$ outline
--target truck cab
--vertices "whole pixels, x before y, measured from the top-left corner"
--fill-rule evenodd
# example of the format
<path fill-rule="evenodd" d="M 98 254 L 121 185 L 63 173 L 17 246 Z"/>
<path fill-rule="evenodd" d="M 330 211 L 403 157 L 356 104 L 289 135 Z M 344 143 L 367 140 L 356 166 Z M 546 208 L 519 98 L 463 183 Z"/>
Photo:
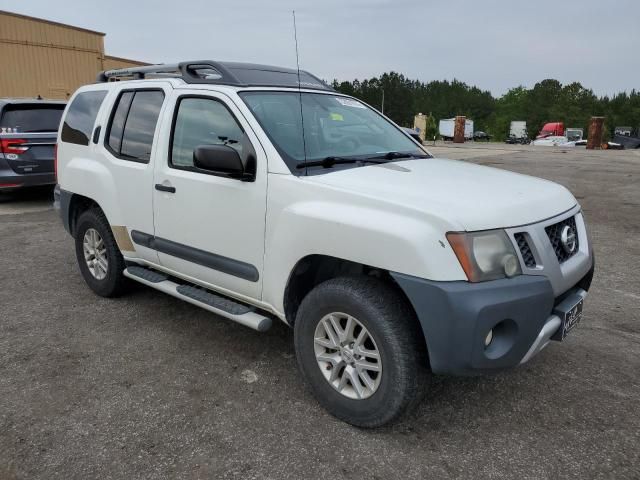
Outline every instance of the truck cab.
<path fill-rule="evenodd" d="M 551 122 L 545 124 L 540 131 L 536 138 L 537 139 L 541 139 L 552 136 L 564 136 L 565 131 L 563 122 Z"/>

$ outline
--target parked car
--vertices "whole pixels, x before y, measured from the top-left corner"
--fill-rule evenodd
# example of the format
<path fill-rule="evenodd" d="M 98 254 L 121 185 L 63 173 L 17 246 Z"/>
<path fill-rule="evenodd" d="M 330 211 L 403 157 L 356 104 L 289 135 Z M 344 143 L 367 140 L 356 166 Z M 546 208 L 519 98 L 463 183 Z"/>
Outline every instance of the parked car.
<path fill-rule="evenodd" d="M 476 141 L 490 141 L 491 137 L 489 134 L 483 131 L 476 131 L 475 133 L 474 131 L 473 139 Z"/>
<path fill-rule="evenodd" d="M 621 149 L 640 149 L 640 138 L 636 137 L 631 137 L 624 135 L 615 135 L 612 140 L 616 145 L 620 145 Z"/>
<path fill-rule="evenodd" d="M 421 145 L 422 145 L 422 140 L 418 131 L 414 129 L 403 127 L 402 130 Z"/>
<path fill-rule="evenodd" d="M 576 146 L 573 144 L 571 144 L 566 136 L 549 136 L 537 139 L 530 143 L 534 146 Z"/>
<path fill-rule="evenodd" d="M 592 248 L 579 203 L 567 189 L 552 182 L 461 161 L 434 158 L 390 121 L 357 99 L 336 92 L 313 75 L 279 67 L 208 61 L 200 61 L 103 72 L 98 83 L 79 88 L 65 111 L 58 144 L 58 202 L 63 225 L 73 237 L 79 269 L 90 290 L 107 298 L 125 293 L 130 279 L 259 331 L 267 330 L 275 318 L 292 327 L 298 365 L 320 404 L 338 418 L 361 427 L 377 427 L 395 419 L 419 401 L 428 373 L 461 375 L 494 372 L 526 363 L 553 340 L 562 340 L 578 324 L 594 270 Z M 106 81 L 120 77 L 139 77 L 129 81 Z"/>
<path fill-rule="evenodd" d="M 628 126 L 618 126 L 614 128 L 614 135 L 618 136 L 624 136 L 631 137 L 633 133 L 633 128 Z"/>
<path fill-rule="evenodd" d="M 606 145 L 606 149 L 613 150 L 623 150 L 625 149 L 625 145 L 621 144 L 622 143 L 612 142 L 610 141 L 605 144 Z"/>
<path fill-rule="evenodd" d="M 615 127 L 614 132 L 614 136 L 611 143 L 615 144 L 609 147 L 612 149 L 636 149 L 640 148 L 640 131 L 636 130 L 635 133 L 632 127 Z"/>
<path fill-rule="evenodd" d="M 25 187 L 55 184 L 54 159 L 54 151 L 57 132 L 65 105 L 64 101 L 57 101 L 33 99 L 6 99 L 0 99 L 0 191 L 14 190 Z"/>
<path fill-rule="evenodd" d="M 576 139 L 573 140 L 566 136 L 550 136 L 548 137 L 534 140 L 531 144 L 535 146 L 546 146 L 569 147 L 583 147 L 587 145 L 587 140 L 581 138 L 576 140 Z"/>

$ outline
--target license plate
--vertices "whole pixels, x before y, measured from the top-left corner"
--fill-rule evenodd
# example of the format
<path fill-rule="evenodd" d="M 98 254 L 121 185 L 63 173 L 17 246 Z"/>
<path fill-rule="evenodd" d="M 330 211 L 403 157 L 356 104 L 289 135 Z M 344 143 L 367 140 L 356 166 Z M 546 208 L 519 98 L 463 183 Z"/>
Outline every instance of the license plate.
<path fill-rule="evenodd" d="M 577 303 L 565 311 L 556 311 L 555 313 L 561 317 L 561 326 L 552 338 L 554 340 L 563 341 L 572 329 L 575 328 L 582 318 L 582 314 L 584 299 L 580 299 Z"/>

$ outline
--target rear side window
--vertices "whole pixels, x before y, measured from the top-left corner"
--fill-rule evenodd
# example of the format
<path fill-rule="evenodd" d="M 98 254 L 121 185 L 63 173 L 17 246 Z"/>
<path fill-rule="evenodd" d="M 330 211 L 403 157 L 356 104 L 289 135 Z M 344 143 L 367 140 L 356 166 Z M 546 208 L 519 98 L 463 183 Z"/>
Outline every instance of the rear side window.
<path fill-rule="evenodd" d="M 107 91 L 103 90 L 97 91 L 89 91 L 80 93 L 75 97 L 70 106 L 65 117 L 60 139 L 64 142 L 88 146 L 89 142 L 98 112 Z"/>
<path fill-rule="evenodd" d="M 114 112 L 108 137 L 108 145 L 114 153 L 119 154 L 121 150 L 121 144 L 124 127 L 134 93 L 129 91 L 122 93 Z"/>
<path fill-rule="evenodd" d="M 44 132 L 57 132 L 65 106 L 64 104 L 50 105 L 34 105 L 30 104 L 22 105 L 6 105 L 0 121 L 0 128 L 7 128 L 16 129 L 17 132 L 33 133 Z"/>
<path fill-rule="evenodd" d="M 123 159 L 147 163 L 150 158 L 154 135 L 160 112 L 164 99 L 164 94 L 162 90 L 141 90 L 139 91 L 123 91 L 117 101 L 114 109 L 106 138 L 106 146 L 113 154 Z"/>

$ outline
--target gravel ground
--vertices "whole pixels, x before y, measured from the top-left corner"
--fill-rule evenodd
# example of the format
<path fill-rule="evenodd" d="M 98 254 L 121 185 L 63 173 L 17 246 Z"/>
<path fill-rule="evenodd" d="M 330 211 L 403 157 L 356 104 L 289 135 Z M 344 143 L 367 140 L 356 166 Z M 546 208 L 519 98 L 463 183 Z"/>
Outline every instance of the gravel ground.
<path fill-rule="evenodd" d="M 554 343 L 526 366 L 493 376 L 473 378 L 433 378 L 426 399 L 414 413 L 392 427 L 366 432 L 340 422 L 320 409 L 298 375 L 290 331 L 280 323 L 263 335 L 140 285 L 120 300 L 101 299 L 88 291 L 77 269 L 72 243 L 49 206 L 49 192 L 0 197 L 0 479 L 175 478 L 321 478 L 370 479 L 413 478 L 640 478 L 640 240 L 640 155 L 636 152 L 592 152 L 547 148 L 464 145 L 433 147 L 433 153 L 548 178 L 568 186 L 583 205 L 598 260 L 596 276 L 585 306 L 583 321 L 563 345 Z"/>

